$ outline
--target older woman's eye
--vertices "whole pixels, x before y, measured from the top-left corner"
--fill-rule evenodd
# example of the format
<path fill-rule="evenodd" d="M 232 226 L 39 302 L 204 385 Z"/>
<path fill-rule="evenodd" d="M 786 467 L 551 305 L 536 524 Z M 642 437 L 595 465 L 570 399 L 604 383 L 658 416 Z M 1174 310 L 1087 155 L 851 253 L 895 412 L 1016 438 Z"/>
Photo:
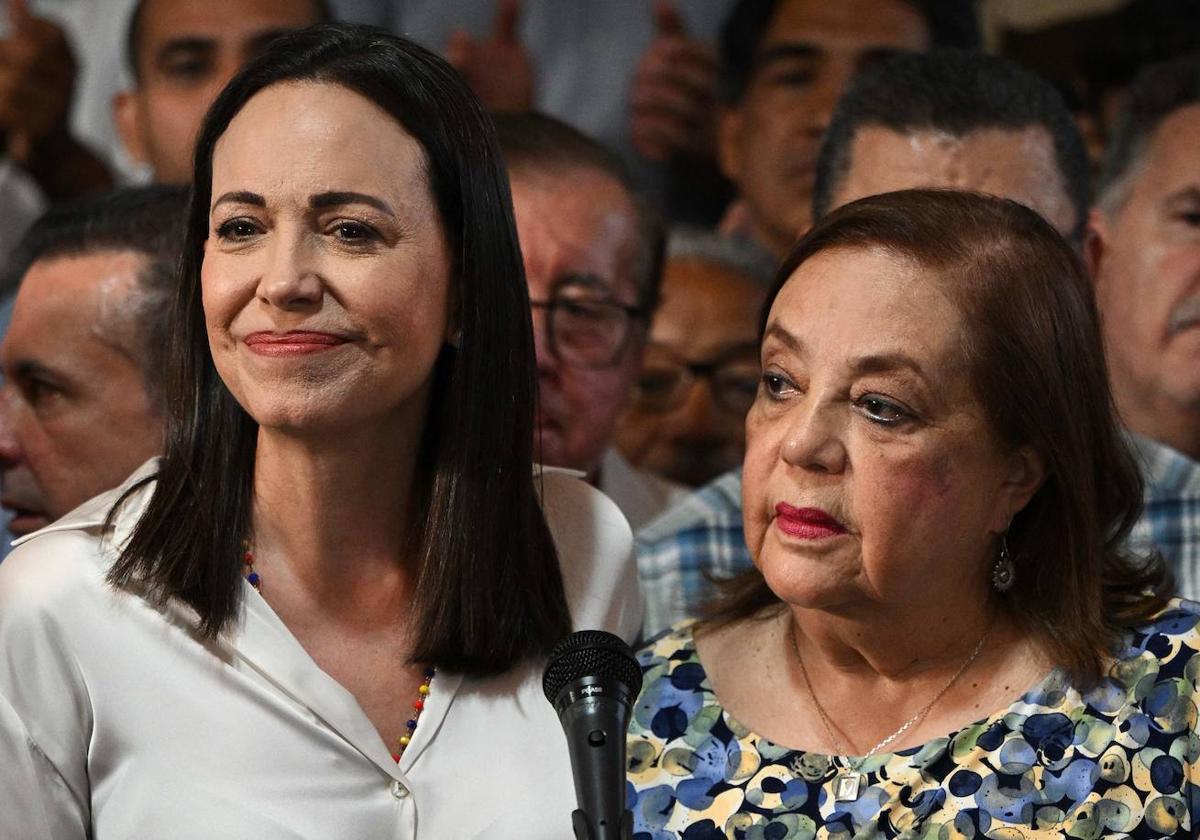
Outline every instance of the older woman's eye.
<path fill-rule="evenodd" d="M 216 234 L 219 239 L 236 241 L 248 239 L 262 232 L 261 227 L 251 219 L 241 218 L 236 218 L 224 222 L 216 228 Z"/>
<path fill-rule="evenodd" d="M 794 391 L 795 387 L 789 379 L 781 374 L 775 372 L 767 371 L 762 374 L 761 381 L 765 392 L 769 398 L 776 400 L 785 398 L 789 392 Z"/>
<path fill-rule="evenodd" d="M 896 425 L 913 417 L 907 409 L 893 401 L 884 398 L 877 395 L 870 394 L 859 398 L 855 403 L 871 421 L 883 425 Z"/>

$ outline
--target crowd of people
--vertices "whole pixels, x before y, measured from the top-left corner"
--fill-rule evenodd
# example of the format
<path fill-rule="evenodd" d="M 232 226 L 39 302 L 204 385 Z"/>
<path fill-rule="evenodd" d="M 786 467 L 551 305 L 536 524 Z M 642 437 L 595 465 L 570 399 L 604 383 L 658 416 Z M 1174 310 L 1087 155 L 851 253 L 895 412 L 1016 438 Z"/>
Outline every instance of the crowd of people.
<path fill-rule="evenodd" d="M 627 796 L 636 840 L 882 837 L 1194 837 L 1200 827 L 1200 536 L 1200 144 L 1200 53 L 1151 61 L 1124 93 L 1098 169 L 1061 90 L 1033 71 L 983 50 L 973 3 L 936 0 L 724 0 L 712 3 L 323 0 L 123 0 L 50 9 L 11 0 L 0 50 L 0 261 L 0 496 L 12 540 L 0 576 L 0 838 L 570 837 L 575 791 L 557 717 L 540 694 L 544 657 L 573 628 L 606 629 L 636 646 L 645 678 L 628 733 Z"/>

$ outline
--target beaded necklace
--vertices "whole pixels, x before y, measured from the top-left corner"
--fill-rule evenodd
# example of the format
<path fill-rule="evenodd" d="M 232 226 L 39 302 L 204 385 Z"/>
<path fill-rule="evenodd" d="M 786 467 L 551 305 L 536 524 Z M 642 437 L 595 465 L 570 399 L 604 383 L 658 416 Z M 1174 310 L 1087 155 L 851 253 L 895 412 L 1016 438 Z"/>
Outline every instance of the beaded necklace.
<path fill-rule="evenodd" d="M 406 722 L 406 733 L 399 738 L 397 750 L 392 753 L 392 758 L 399 763 L 414 734 L 431 690 L 431 685 L 436 674 L 436 668 L 431 666 L 424 669 L 422 682 L 418 689 L 418 695 L 412 705 L 413 715 Z M 243 560 L 246 571 L 245 578 L 252 587 L 261 594 L 262 590 L 262 579 L 260 574 L 254 570 L 254 555 L 248 540 L 244 544 L 244 553 Z"/>

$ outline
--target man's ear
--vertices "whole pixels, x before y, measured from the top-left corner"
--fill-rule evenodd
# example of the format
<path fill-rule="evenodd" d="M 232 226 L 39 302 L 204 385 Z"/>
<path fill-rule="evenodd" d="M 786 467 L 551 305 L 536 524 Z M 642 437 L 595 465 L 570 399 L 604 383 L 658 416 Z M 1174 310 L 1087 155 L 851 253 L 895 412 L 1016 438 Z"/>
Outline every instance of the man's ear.
<path fill-rule="evenodd" d="M 744 118 L 739 108 L 722 107 L 718 113 L 717 126 L 717 158 L 721 174 L 740 188 L 743 171 L 743 142 Z"/>
<path fill-rule="evenodd" d="M 1106 253 L 1111 234 L 1111 222 L 1106 213 L 1098 208 L 1093 208 L 1089 214 L 1085 228 L 1082 255 L 1085 266 L 1094 284 L 1099 276 L 1101 265 Z"/>
<path fill-rule="evenodd" d="M 1045 460 L 1032 446 L 1022 446 L 1010 455 L 1008 473 L 1001 488 L 1001 493 L 992 527 L 993 532 L 998 533 L 1005 531 L 1012 520 L 1027 504 L 1044 483 L 1047 476 Z"/>
<path fill-rule="evenodd" d="M 118 93 L 113 97 L 112 106 L 114 126 L 127 154 L 132 161 L 141 165 L 150 165 L 149 155 L 144 142 L 143 122 L 144 118 L 141 100 L 135 91 L 127 90 Z"/>

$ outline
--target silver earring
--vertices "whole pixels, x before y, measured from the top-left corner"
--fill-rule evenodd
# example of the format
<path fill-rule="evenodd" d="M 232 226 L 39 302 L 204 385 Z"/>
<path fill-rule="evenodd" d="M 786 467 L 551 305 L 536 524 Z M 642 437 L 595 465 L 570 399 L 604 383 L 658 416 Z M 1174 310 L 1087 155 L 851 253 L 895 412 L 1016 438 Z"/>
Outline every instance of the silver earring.
<path fill-rule="evenodd" d="M 1015 566 L 1011 558 L 1007 544 L 1007 530 L 1000 537 L 1000 547 L 999 554 L 992 566 L 992 583 L 997 592 L 1004 593 L 1011 589 L 1015 581 Z"/>

